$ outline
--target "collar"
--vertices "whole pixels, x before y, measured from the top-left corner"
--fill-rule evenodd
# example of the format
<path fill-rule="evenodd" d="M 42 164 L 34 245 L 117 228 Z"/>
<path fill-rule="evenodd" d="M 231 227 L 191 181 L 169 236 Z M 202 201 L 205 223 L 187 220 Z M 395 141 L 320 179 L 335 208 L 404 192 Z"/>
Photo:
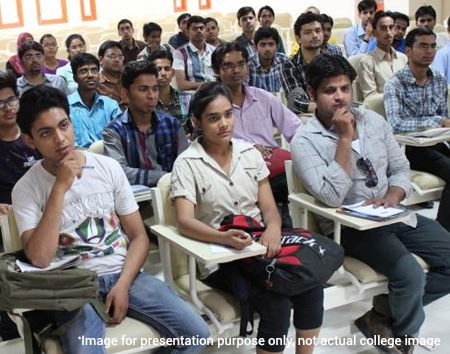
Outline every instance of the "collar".
<path fill-rule="evenodd" d="M 118 120 L 124 124 L 126 124 L 132 126 L 133 128 L 137 130 L 138 129 L 131 116 L 131 112 L 128 107 L 118 118 Z M 151 120 L 152 131 L 154 128 L 160 121 L 160 118 L 157 112 L 153 110 Z"/>
<path fill-rule="evenodd" d="M 37 84 L 33 84 L 26 79 L 25 75 L 23 75 L 18 79 L 20 80 L 20 84 L 23 86 L 27 85 L 31 86 L 35 86 Z M 52 81 L 49 75 L 50 74 L 47 74 L 43 73 L 44 77 L 44 81 L 40 84 L 49 83 L 53 82 Z"/>
<path fill-rule="evenodd" d="M 306 133 L 307 132 L 315 134 L 320 134 L 324 136 L 329 137 L 337 141 L 338 137 L 325 128 L 320 121 L 315 112 L 312 117 L 309 118 L 303 129 Z M 364 123 L 364 114 L 358 109 L 352 109 L 352 113 L 355 115 L 358 132 L 358 135 L 360 135 L 359 127 Z"/>
<path fill-rule="evenodd" d="M 361 24 L 359 23 L 355 24 L 356 30 L 358 37 L 364 36 L 365 35 L 365 31 Z"/>
<path fill-rule="evenodd" d="M 280 53 L 275 53 L 272 63 L 270 67 L 271 68 L 277 64 L 281 63 L 283 55 Z M 254 62 L 256 68 L 262 68 L 262 66 L 259 59 L 259 54 L 257 53 L 251 57 L 250 60 Z"/>
<path fill-rule="evenodd" d="M 372 50 L 373 55 L 377 57 L 379 60 L 383 60 L 384 58 L 388 59 L 389 57 L 389 53 L 387 53 L 381 49 L 380 49 L 377 45 L 373 51 Z M 390 47 L 391 51 L 391 60 L 393 60 L 397 58 L 397 53 L 395 49 L 392 46 Z"/>
<path fill-rule="evenodd" d="M 189 158 L 202 159 L 210 163 L 212 159 L 210 155 L 207 154 L 199 140 L 201 138 L 197 138 L 190 144 L 189 148 L 183 153 L 184 158 Z M 248 142 L 242 140 L 231 138 L 232 150 L 232 154 L 238 156 L 244 152 L 253 149 L 253 145 Z"/>
<path fill-rule="evenodd" d="M 102 70 L 100 73 L 99 78 L 99 83 L 103 83 L 105 82 L 114 84 L 118 84 L 120 81 L 120 77 L 115 80 L 110 77 Z"/>
<path fill-rule="evenodd" d="M 124 40 L 120 40 L 119 42 L 121 45 L 122 49 L 128 49 L 128 47 Z M 139 48 L 139 45 L 138 47 L 137 43 L 133 37 L 132 40 L 132 48 L 137 48 L 135 47 Z M 130 48 L 129 50 L 131 50 Z"/>
<path fill-rule="evenodd" d="M 409 65 L 406 65 L 404 69 L 402 71 L 403 76 L 402 79 L 403 82 L 411 84 L 416 84 L 417 81 L 415 77 L 410 69 Z M 434 76 L 434 74 L 433 70 L 429 67 L 428 66 L 427 73 L 427 77 L 429 78 Z"/>
<path fill-rule="evenodd" d="M 214 51 L 215 47 L 214 47 L 209 44 L 205 42 L 205 48 L 203 53 L 206 54 Z M 199 50 L 193 43 L 189 41 L 187 45 L 187 47 L 189 47 L 191 51 L 196 53 L 200 51 Z"/>
<path fill-rule="evenodd" d="M 78 90 L 75 91 L 67 97 L 70 106 L 71 105 L 78 103 L 86 107 L 87 107 L 82 100 Z M 103 101 L 103 96 L 102 96 L 97 93 L 95 93 L 93 107 L 100 101 Z"/>
<path fill-rule="evenodd" d="M 232 104 L 233 107 L 238 109 L 242 109 L 246 106 L 250 105 L 252 102 L 256 102 L 259 100 L 258 99 L 255 94 L 256 89 L 257 90 L 255 87 L 251 87 L 245 84 L 243 84 L 243 89 L 245 97 L 244 96 L 244 101 L 242 107 L 238 106 L 239 105 Z"/>

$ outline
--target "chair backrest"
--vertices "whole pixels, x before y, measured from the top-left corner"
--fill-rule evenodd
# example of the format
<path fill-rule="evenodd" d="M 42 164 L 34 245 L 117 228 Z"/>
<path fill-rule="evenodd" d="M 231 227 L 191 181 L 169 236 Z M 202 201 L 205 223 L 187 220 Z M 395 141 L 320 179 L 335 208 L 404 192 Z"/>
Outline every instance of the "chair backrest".
<path fill-rule="evenodd" d="M 285 162 L 285 166 L 286 176 L 288 188 L 288 193 L 291 194 L 301 193 L 305 193 L 309 194 L 305 187 L 296 174 L 293 168 L 291 159 Z M 296 210 L 292 207 L 290 207 L 290 212 L 292 220 L 294 227 L 299 227 L 297 226 L 305 227 L 300 219 L 301 215 L 298 210 Z M 308 217 L 307 222 L 309 231 L 318 232 L 319 230 L 318 226 L 312 214 L 308 212 Z"/>
<path fill-rule="evenodd" d="M 353 24 L 350 18 L 346 17 L 338 17 L 333 19 L 334 24 L 333 26 L 333 30 L 336 29 L 344 28 L 347 29 L 353 25 Z"/>
<path fill-rule="evenodd" d="M 359 80 L 357 76 L 353 84 L 353 96 L 354 101 L 359 102 L 363 102 L 363 98 L 362 91 L 360 87 Z M 365 54 L 356 54 L 358 55 L 351 56 L 348 60 L 349 62 L 355 70 L 356 71 L 357 71 L 359 63 L 363 56 L 367 55 Z"/>
<path fill-rule="evenodd" d="M 382 116 L 386 119 L 386 116 L 384 104 L 384 96 L 381 92 L 380 94 L 375 94 L 368 97 L 364 100 L 364 106 L 368 109 L 374 111 Z"/>
<path fill-rule="evenodd" d="M 169 198 L 170 183 L 171 175 L 166 173 L 158 182 L 157 187 L 159 191 L 160 198 L 152 198 L 152 202 L 155 215 L 156 223 L 176 226 L 176 217 L 175 210 L 172 203 Z M 188 274 L 188 255 L 175 247 L 171 247 L 171 258 L 173 278 L 176 279 L 183 275 Z"/>
<path fill-rule="evenodd" d="M 13 252 L 22 249 L 22 244 L 19 233 L 17 227 L 14 214 L 12 208 L 10 208 L 8 214 L 0 216 L 0 222 L 3 245 L 5 252 Z"/>
<path fill-rule="evenodd" d="M 99 154 L 103 155 L 104 153 L 104 144 L 103 140 L 99 140 L 94 142 L 89 146 L 88 151 Z"/>

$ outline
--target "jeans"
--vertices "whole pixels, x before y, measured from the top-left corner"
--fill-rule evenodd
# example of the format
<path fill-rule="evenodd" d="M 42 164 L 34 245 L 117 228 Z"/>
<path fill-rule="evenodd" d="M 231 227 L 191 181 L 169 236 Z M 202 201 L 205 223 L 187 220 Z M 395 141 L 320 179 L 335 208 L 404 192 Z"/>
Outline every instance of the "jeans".
<path fill-rule="evenodd" d="M 160 335 L 167 338 L 191 337 L 200 338 L 209 338 L 209 331 L 206 322 L 166 284 L 158 279 L 142 271 L 134 280 L 129 292 L 129 307 L 127 316 L 141 321 L 151 326 L 158 331 Z M 81 313 L 71 324 L 67 331 L 61 336 L 60 340 L 64 353 L 83 354 L 89 354 L 106 353 L 104 346 L 83 345 L 81 338 L 98 338 L 97 343 L 104 337 L 105 324 L 89 303 L 82 308 Z M 99 276 L 100 293 L 104 298 L 118 280 L 120 273 Z M 200 353 L 204 346 L 187 346 L 183 347 L 174 347 L 160 348 L 160 353 Z M 132 337 L 134 333 L 130 333 L 128 337 Z M 137 344 L 141 343 L 138 338 Z"/>
<path fill-rule="evenodd" d="M 414 335 L 418 333 L 425 317 L 423 306 L 445 295 L 450 293 L 450 234 L 436 221 L 417 215 L 418 223 L 415 229 L 403 223 L 398 223 L 379 228 L 363 231 L 346 228 L 342 230 L 342 243 L 347 254 L 362 261 L 388 278 L 389 300 L 390 309 L 392 314 L 392 331 L 395 336 Z M 426 275 L 419 264 L 412 255 L 411 251 L 422 258 L 431 266 L 429 271 Z"/>
<path fill-rule="evenodd" d="M 429 147 L 416 147 L 406 146 L 406 155 L 410 163 L 412 169 L 431 173 L 443 179 L 446 183 L 441 198 L 436 220 L 446 229 L 450 232 L 450 151 L 446 144 L 442 143 Z"/>

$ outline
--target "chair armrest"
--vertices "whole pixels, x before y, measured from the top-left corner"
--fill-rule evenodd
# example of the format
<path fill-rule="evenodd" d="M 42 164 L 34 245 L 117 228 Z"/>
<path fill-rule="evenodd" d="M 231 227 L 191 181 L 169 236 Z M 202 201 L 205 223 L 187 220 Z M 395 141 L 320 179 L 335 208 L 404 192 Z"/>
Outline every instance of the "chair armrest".
<path fill-rule="evenodd" d="M 393 219 L 382 221 L 377 221 L 360 218 L 349 215 L 338 213 L 336 208 L 327 207 L 310 195 L 303 193 L 289 194 L 289 200 L 295 204 L 308 211 L 331 220 L 336 224 L 336 223 L 359 230 L 366 230 L 381 227 L 403 221 L 409 220 L 410 215 L 401 216 Z"/>
<path fill-rule="evenodd" d="M 448 135 L 433 137 L 430 138 L 426 137 L 420 137 L 420 138 L 402 135 L 401 134 L 397 134 L 396 133 L 395 138 L 400 144 L 408 146 L 425 147 L 432 146 L 443 142 L 450 141 L 450 136 Z"/>
<path fill-rule="evenodd" d="M 167 225 L 154 225 L 150 228 L 155 234 L 163 238 L 171 244 L 182 249 L 184 252 L 200 261 L 206 265 L 221 263 L 224 263 L 240 259 L 265 254 L 266 252 L 266 248 L 260 244 L 254 242 L 243 250 L 241 251 L 232 249 L 228 249 L 224 252 L 216 253 L 211 250 L 211 244 L 192 239 L 182 235 L 178 231 L 176 227 Z"/>

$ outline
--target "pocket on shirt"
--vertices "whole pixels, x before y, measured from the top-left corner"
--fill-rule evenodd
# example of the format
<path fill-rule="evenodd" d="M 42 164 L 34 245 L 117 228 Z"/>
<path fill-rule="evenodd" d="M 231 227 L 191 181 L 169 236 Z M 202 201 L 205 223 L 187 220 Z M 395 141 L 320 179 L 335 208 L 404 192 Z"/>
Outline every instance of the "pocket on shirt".
<path fill-rule="evenodd" d="M 258 169 L 255 167 L 247 167 L 243 169 L 245 170 L 245 172 L 249 178 L 249 185 L 251 188 L 253 193 L 257 194 L 258 190 L 259 181 L 258 180 Z"/>

